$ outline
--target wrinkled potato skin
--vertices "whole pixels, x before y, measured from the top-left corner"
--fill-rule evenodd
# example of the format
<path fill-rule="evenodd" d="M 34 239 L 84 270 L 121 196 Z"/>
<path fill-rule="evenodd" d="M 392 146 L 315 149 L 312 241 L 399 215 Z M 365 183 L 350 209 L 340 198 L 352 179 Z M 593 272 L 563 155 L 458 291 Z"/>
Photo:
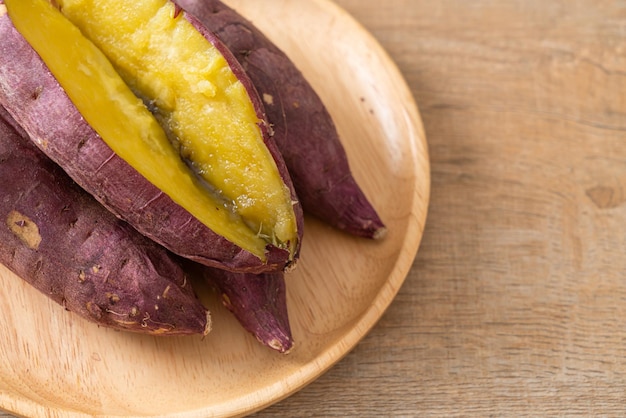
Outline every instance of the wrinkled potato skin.
<path fill-rule="evenodd" d="M 62 170 L 15 130 L 16 124 L 0 106 L 0 178 L 12 180 L 0 182 L 0 262 L 34 287 L 67 309 L 96 324 L 121 330 L 158 335 L 206 334 L 210 327 L 208 312 L 196 297 L 180 265 L 162 248 L 117 218 L 76 185 Z"/>
<path fill-rule="evenodd" d="M 236 318 L 242 327 L 255 337 L 262 344 L 281 353 L 287 353 L 295 346 L 291 330 L 288 313 L 285 274 L 281 272 L 266 273 L 258 275 L 243 273 L 235 273 L 205 267 L 203 274 L 205 279 L 219 294 L 223 304 Z"/>

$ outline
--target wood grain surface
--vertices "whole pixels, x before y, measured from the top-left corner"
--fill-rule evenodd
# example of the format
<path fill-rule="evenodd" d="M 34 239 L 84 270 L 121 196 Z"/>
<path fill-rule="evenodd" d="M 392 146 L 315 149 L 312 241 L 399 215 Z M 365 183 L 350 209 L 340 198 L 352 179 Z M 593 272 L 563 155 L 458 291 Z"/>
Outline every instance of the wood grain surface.
<path fill-rule="evenodd" d="M 349 416 L 623 416 L 626 411 L 626 87 L 626 2 L 614 0 L 386 0 L 336 0 L 372 33 L 395 60 L 411 88 L 421 112 L 430 148 L 432 183 L 429 214 L 421 247 L 412 269 L 394 303 L 370 334 L 341 362 L 303 390 L 254 416 L 258 417 Z"/>

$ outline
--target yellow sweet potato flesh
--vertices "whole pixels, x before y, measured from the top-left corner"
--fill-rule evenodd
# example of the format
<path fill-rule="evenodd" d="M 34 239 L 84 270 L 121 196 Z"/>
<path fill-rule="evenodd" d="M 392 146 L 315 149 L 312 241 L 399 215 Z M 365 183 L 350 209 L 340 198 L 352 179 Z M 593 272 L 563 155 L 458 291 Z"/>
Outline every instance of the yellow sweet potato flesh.
<path fill-rule="evenodd" d="M 131 8 L 125 0 L 57 0 L 62 12 L 107 55 L 126 82 L 143 97 L 151 101 L 179 142 L 181 156 L 190 161 L 207 182 L 216 188 L 253 229 L 279 242 L 294 241 L 295 223 L 288 192 L 273 160 L 266 148 L 258 125 L 260 121 L 245 88 L 230 69 L 225 59 L 190 23 L 181 17 L 175 17 L 174 4 L 166 0 L 146 0 L 133 3 Z"/>
<path fill-rule="evenodd" d="M 139 2 L 118 1 L 56 0 L 57 4 L 67 19 L 46 0 L 5 0 L 9 14 L 17 28 L 40 55 L 85 119 L 112 149 L 147 179 L 212 230 L 261 258 L 267 243 L 296 245 L 297 227 L 288 188 L 284 184 L 274 161 L 264 145 L 257 115 L 244 86 L 237 79 L 219 52 L 186 20 L 176 17 L 173 4 L 165 0 L 150 0 Z M 133 91 L 156 108 L 156 114 L 165 126 L 165 131 Z M 200 174 L 205 181 L 199 181 L 195 174 Z M 189 161 L 192 171 L 183 160 Z"/>

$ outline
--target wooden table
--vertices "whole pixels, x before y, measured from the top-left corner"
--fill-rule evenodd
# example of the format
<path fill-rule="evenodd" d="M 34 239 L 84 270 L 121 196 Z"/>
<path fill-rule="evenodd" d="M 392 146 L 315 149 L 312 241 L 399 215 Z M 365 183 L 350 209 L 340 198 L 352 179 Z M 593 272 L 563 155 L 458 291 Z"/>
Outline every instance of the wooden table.
<path fill-rule="evenodd" d="M 626 3 L 604 0 L 397 0 L 335 0 L 374 34 L 402 70 L 420 108 L 429 144 L 432 169 L 431 205 L 421 248 L 405 284 L 384 317 L 355 350 L 321 378 L 293 396 L 255 415 L 259 417 L 330 416 L 470 416 L 623 415 L 626 410 L 626 113 Z"/>

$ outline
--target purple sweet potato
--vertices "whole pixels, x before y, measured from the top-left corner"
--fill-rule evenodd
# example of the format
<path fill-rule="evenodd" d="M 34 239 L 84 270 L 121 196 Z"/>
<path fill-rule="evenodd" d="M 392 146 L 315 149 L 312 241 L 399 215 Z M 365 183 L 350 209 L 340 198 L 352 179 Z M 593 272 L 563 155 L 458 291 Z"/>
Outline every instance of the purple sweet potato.
<path fill-rule="evenodd" d="M 184 9 L 193 14 L 228 46 L 242 65 L 265 102 L 266 113 L 274 131 L 274 138 L 284 158 L 293 180 L 296 191 L 305 211 L 348 233 L 369 238 L 379 238 L 385 234 L 385 226 L 351 174 L 347 157 L 332 119 L 318 95 L 290 59 L 249 21 L 218 0 L 176 0 Z"/>
<path fill-rule="evenodd" d="M 206 265 L 233 271 L 258 273 L 281 270 L 293 264 L 297 258 L 302 232 L 302 214 L 287 169 L 272 139 L 267 134 L 262 137 L 281 177 L 297 227 L 297 238 L 277 244 L 272 235 L 256 231 L 244 232 L 261 245 L 258 252 L 248 249 L 210 228 L 170 196 L 143 176 L 108 145 L 80 112 L 41 58 L 16 29 L 0 0 L 0 93 L 0 105 L 4 106 L 40 149 L 60 166 L 81 186 L 112 212 L 132 225 L 144 235 L 156 241 L 178 255 Z M 232 70 L 248 91 L 257 112 L 261 112 L 261 102 L 252 84 L 234 58 L 225 57 Z M 194 18 L 183 13 L 180 18 L 188 19 L 201 34 L 226 56 L 229 52 L 211 33 L 203 29 Z M 210 208 L 215 213 L 230 209 L 230 199 L 225 199 L 223 207 L 219 205 Z M 91 93 L 87 102 L 99 100 L 106 95 Z M 267 124 L 259 113 L 259 126 L 266 133 Z M 106 106 L 100 106 L 94 113 L 107 111 Z M 197 180 L 196 174 L 189 174 L 192 183 Z M 211 189 L 210 184 L 199 188 Z M 227 220 L 235 217 L 221 215 Z"/>
<path fill-rule="evenodd" d="M 12 127 L 17 125 L 0 106 L 0 178 L 4 179 L 0 184 L 0 216 L 3 220 L 0 230 L 0 262 L 40 291 L 69 310 L 101 326 L 155 335 L 207 334 L 210 329 L 210 318 L 207 311 L 196 297 L 182 269 L 165 249 L 143 236 L 109 212 L 79 187 L 57 166 Z"/>
<path fill-rule="evenodd" d="M 232 312 L 244 329 L 251 333 L 261 343 L 281 353 L 288 353 L 292 348 L 294 344 L 289 321 L 287 306 L 285 276 L 283 272 L 266 273 L 258 275 L 245 273 L 236 273 L 210 268 L 204 268 L 202 273 L 206 281 L 219 292 L 222 302 L 227 309 Z"/>

